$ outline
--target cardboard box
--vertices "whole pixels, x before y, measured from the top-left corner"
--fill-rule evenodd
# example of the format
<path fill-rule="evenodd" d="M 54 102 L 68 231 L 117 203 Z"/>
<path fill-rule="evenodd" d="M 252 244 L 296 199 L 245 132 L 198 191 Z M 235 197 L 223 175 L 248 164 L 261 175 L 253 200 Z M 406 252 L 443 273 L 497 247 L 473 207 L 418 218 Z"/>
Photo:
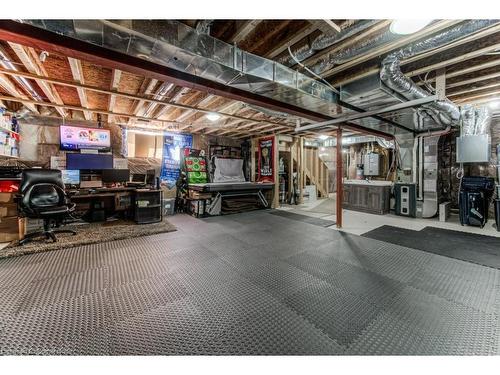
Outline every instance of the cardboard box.
<path fill-rule="evenodd" d="M 0 193 L 0 203 L 15 203 L 14 201 L 15 193 Z"/>
<path fill-rule="evenodd" d="M 16 217 L 11 217 L 7 218 L 0 218 L 0 242 L 8 242 L 20 239 L 24 236 L 23 229 L 22 225 L 20 225 L 20 220 Z"/>
<path fill-rule="evenodd" d="M 189 198 L 192 199 L 208 199 L 212 198 L 212 197 L 211 193 L 202 193 L 198 191 L 189 190 L 188 193 Z"/>
<path fill-rule="evenodd" d="M 0 218 L 3 217 L 17 217 L 17 204 L 13 203 L 4 203 L 0 208 Z"/>

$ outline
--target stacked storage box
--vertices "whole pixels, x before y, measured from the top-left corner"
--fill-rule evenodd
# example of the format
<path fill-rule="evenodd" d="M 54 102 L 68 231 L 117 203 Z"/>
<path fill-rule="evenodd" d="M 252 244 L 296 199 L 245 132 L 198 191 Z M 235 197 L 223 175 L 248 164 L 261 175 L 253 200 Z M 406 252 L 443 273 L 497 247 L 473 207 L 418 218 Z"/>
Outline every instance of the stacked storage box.
<path fill-rule="evenodd" d="M 17 209 L 17 205 L 14 201 L 15 193 L 0 193 L 0 242 L 8 242 L 20 239 L 24 233 L 24 229 L 23 227 L 24 221 L 18 218 Z"/>
<path fill-rule="evenodd" d="M 12 130 L 12 119 L 7 115 L 0 113 L 0 156 L 14 157 L 18 157 L 19 153 L 19 147 L 18 143 L 19 141 L 19 134 Z"/>

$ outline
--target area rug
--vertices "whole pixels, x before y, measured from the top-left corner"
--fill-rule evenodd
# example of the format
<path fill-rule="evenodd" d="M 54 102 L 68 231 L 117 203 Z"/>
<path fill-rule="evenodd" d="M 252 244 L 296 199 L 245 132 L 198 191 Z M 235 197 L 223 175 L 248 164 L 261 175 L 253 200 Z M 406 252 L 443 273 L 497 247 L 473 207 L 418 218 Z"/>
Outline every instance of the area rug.
<path fill-rule="evenodd" d="M 140 225 L 130 221 L 120 220 L 110 222 L 100 223 L 73 224 L 64 226 L 64 229 L 72 229 L 76 231 L 77 235 L 65 234 L 57 234 L 58 242 L 53 242 L 45 241 L 41 238 L 37 238 L 33 241 L 21 246 L 15 241 L 5 248 L 0 250 L 0 258 L 8 257 L 61 249 L 116 240 L 125 239 L 169 232 L 176 230 L 175 226 L 165 220 L 159 223 L 145 224 Z"/>
<path fill-rule="evenodd" d="M 272 210 L 268 213 L 270 214 L 283 217 L 289 219 L 306 223 L 323 227 L 329 227 L 335 224 L 335 221 L 327 220 L 299 214 L 287 211 L 279 210 Z"/>
<path fill-rule="evenodd" d="M 498 269 L 500 269 L 500 238 L 480 234 L 476 234 L 426 226 L 423 230 L 418 231 L 386 225 L 384 225 L 361 235 L 364 237 L 370 238 L 436 254 Z"/>

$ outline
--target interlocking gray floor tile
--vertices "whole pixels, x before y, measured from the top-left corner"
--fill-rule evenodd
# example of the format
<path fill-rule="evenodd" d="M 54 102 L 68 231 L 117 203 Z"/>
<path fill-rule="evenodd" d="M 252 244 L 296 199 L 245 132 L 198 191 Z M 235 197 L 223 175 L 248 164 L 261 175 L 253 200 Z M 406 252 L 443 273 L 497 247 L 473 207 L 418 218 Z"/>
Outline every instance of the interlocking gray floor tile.
<path fill-rule="evenodd" d="M 112 320 L 115 321 L 123 320 L 132 316 L 143 313 L 149 310 L 187 296 L 188 292 L 172 274 L 163 274 L 143 280 L 124 284 L 107 291 L 109 302 L 109 312 Z"/>
<path fill-rule="evenodd" d="M 357 338 L 362 332 L 377 316 L 382 311 L 380 307 L 372 304 L 366 300 L 345 290 L 328 285 L 315 286 L 304 289 L 293 295 L 285 299 L 286 303 L 293 309 L 340 344 L 347 346 Z"/>
<path fill-rule="evenodd" d="M 76 298 L 80 296 L 99 292 L 105 290 L 106 269 L 102 268 L 91 268 L 87 270 L 57 277 L 33 281 L 30 286 L 29 291 L 23 298 L 22 302 L 19 306 L 18 311 L 25 311 L 42 307 L 42 306 L 57 303 L 63 300 L 68 300 Z"/>
<path fill-rule="evenodd" d="M 33 354 L 49 355 L 58 354 L 69 354 L 62 345 L 66 342 L 73 340 L 77 337 L 105 327 L 109 322 L 106 311 L 106 305 L 104 292 L 99 292 L 63 301 L 59 303 L 34 309 L 9 316 L 5 322 L 3 353 L 12 355 Z"/>
<path fill-rule="evenodd" d="M 0 354 L 79 355 L 252 354 L 453 354 L 457 355 L 500 354 L 500 271 L 461 261 L 328 229 L 257 211 L 200 220 L 186 215 L 168 217 L 179 231 L 0 260 Z"/>

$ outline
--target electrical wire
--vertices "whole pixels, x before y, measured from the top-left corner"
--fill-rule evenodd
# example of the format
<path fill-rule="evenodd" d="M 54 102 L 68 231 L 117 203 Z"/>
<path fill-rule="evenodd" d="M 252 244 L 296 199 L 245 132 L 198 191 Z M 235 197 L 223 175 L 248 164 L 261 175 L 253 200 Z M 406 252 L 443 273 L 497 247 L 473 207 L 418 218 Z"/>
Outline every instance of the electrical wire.
<path fill-rule="evenodd" d="M 341 94 L 338 90 L 322 77 L 311 70 L 308 67 L 301 63 L 291 51 L 290 46 L 287 47 L 289 54 L 296 63 L 308 72 L 317 78 L 322 82 L 325 84 L 333 91 L 337 94 Z"/>

